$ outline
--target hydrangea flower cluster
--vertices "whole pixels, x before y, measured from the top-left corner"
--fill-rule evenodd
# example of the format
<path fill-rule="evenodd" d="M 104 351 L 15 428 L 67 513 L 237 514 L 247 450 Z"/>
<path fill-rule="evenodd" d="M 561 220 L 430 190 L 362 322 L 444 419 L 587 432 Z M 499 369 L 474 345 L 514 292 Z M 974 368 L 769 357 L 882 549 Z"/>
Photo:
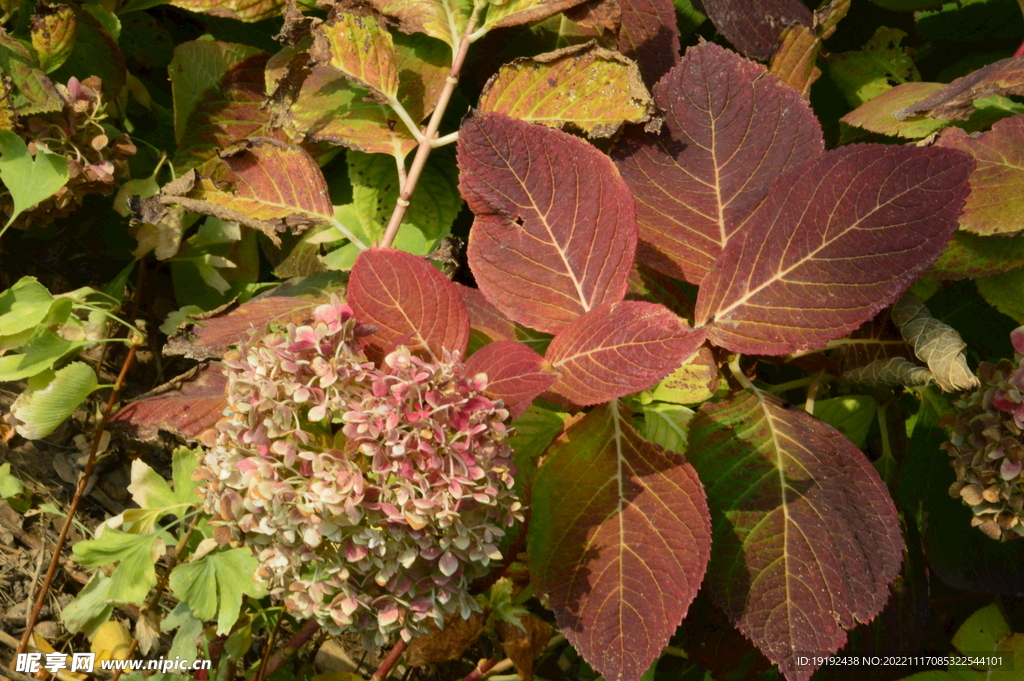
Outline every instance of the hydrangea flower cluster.
<path fill-rule="evenodd" d="M 13 226 L 22 228 L 32 224 L 47 224 L 58 218 L 69 215 L 83 203 L 84 196 L 91 193 L 110 195 L 117 186 L 118 179 L 128 175 L 128 159 L 136 153 L 136 148 L 127 135 L 104 123 L 107 116 L 105 103 L 102 98 L 102 81 L 94 76 L 82 81 L 72 77 L 66 85 L 56 83 L 55 88 L 65 102 L 61 111 L 37 114 L 20 121 L 23 135 L 30 153 L 34 156 L 40 149 L 63 156 L 68 160 L 69 181 L 53 196 L 18 217 Z M 13 200 L 8 191 L 0 185 L 0 211 L 10 215 L 13 210 Z"/>
<path fill-rule="evenodd" d="M 953 427 L 951 441 L 942 446 L 952 455 L 957 478 L 949 490 L 951 495 L 962 500 L 976 514 L 971 523 L 993 539 L 1006 540 L 1024 536 L 1024 405 L 1024 326 L 1010 334 L 1016 351 L 1015 361 L 1005 360 L 995 365 L 983 362 L 978 368 L 981 385 L 977 391 L 964 400 L 957 402 L 958 414 L 946 424 Z"/>
<path fill-rule="evenodd" d="M 457 356 L 446 353 L 440 360 L 426 361 L 402 345 L 386 356 L 380 368 L 365 358 L 357 338 L 368 330 L 358 325 L 350 308 L 335 300 L 314 310 L 314 323 L 253 337 L 225 360 L 229 406 L 196 477 L 205 481 L 205 503 L 221 541 L 241 541 L 257 550 L 261 565 L 258 575 L 297 617 L 314 617 L 333 634 L 348 631 L 362 634 L 366 646 L 380 646 L 397 633 L 407 640 L 430 631 L 430 621 L 441 627 L 447 614 L 467 617 L 480 607 L 469 592 L 469 583 L 485 574 L 502 557 L 497 546 L 507 528 L 522 517 L 522 506 L 514 492 L 507 409 L 483 395 L 485 375 L 469 376 Z"/>

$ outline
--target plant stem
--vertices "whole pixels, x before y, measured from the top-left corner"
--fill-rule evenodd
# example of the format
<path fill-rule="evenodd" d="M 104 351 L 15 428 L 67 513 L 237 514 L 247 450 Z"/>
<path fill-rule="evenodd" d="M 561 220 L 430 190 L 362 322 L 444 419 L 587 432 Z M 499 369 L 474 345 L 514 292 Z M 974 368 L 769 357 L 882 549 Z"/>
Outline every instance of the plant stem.
<path fill-rule="evenodd" d="M 408 645 L 403 639 L 399 639 L 382 662 L 369 681 L 382 681 L 387 678 L 394 666 Z"/>
<path fill-rule="evenodd" d="M 731 356 L 728 363 L 730 370 L 735 378 L 744 388 L 753 392 L 757 391 L 757 389 L 750 380 L 746 377 L 741 368 L 739 363 L 741 355 L 737 354 Z"/>
<path fill-rule="evenodd" d="M 259 667 L 256 674 L 256 681 L 263 681 L 266 667 L 270 654 L 270 652 L 275 642 L 284 618 L 284 612 L 280 613 L 270 636 L 264 650 Z"/>
<path fill-rule="evenodd" d="M 474 32 L 484 3 L 474 3 L 474 9 L 453 58 L 452 66 L 416 152 L 392 214 L 379 245 L 382 249 L 392 246 L 433 146 L 442 119 L 459 79 L 460 73 L 471 43 L 471 36 Z"/>
<path fill-rule="evenodd" d="M 808 387 L 804 410 L 809 414 L 813 416 L 816 397 L 824 372 L 819 372 L 812 377 Z"/>
<path fill-rule="evenodd" d="M 83 473 L 80 478 L 56 543 L 53 549 L 53 554 L 44 580 L 35 602 L 24 633 L 20 641 L 15 655 L 25 652 L 46 597 L 60 560 L 61 553 L 78 507 L 84 495 L 85 488 L 93 472 L 102 435 L 112 415 L 114 406 L 128 371 L 133 363 L 139 346 L 133 343 L 130 348 L 106 405 L 103 416 L 96 428 L 90 453 Z"/>
<path fill-rule="evenodd" d="M 198 525 L 202 516 L 198 513 L 176 545 L 165 572 L 161 576 L 153 592 L 146 601 L 140 611 L 139 619 L 146 617 L 149 612 L 158 605 L 161 596 L 168 583 L 170 574 L 176 566 L 182 552 L 193 532 Z M 139 642 L 138 637 L 134 635 L 125 659 L 131 659 L 137 649 Z M 112 677 L 112 681 L 118 681 L 124 670 L 123 668 L 118 668 Z"/>
<path fill-rule="evenodd" d="M 319 624 L 314 618 L 306 621 L 302 627 L 285 645 L 274 654 L 263 668 L 264 677 L 273 675 L 292 656 L 320 630 Z M 256 673 L 247 679 L 247 681 L 256 681 Z"/>

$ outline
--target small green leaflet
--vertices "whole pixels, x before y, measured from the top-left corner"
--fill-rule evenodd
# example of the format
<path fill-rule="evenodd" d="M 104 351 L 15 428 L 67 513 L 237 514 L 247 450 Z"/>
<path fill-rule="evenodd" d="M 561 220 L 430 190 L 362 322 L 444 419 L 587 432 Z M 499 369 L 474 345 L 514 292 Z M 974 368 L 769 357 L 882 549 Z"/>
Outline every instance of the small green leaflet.
<path fill-rule="evenodd" d="M 112 574 L 107 598 L 113 601 L 130 602 L 141 606 L 151 587 L 156 584 L 155 561 L 164 553 L 165 547 L 164 541 L 154 534 L 131 534 L 107 527 L 98 539 L 79 542 L 74 546 L 73 553 L 82 565 L 88 567 L 99 567 L 117 562 L 117 566 Z"/>
<path fill-rule="evenodd" d="M 843 434 L 860 449 L 864 449 L 870 428 L 877 415 L 877 403 L 872 397 L 864 395 L 850 395 L 817 401 L 814 406 L 814 417 L 828 424 Z"/>
<path fill-rule="evenodd" d="M 190 607 L 197 618 L 204 621 L 217 619 L 217 634 L 227 633 L 238 619 L 243 595 L 258 597 L 265 595 L 265 588 L 254 581 L 254 575 L 260 563 L 248 548 L 238 548 L 216 553 L 208 554 L 198 561 L 179 565 L 172 572 L 169 580 L 170 588 L 175 596 Z"/>
<path fill-rule="evenodd" d="M 0 231 L 1 236 L 21 213 L 53 195 L 66 184 L 69 177 L 68 162 L 64 157 L 38 149 L 34 160 L 22 138 L 10 131 L 0 129 L 0 179 L 11 194 L 14 204 L 13 212 L 9 220 Z"/>
<path fill-rule="evenodd" d="M 79 592 L 78 596 L 61 611 L 61 618 L 66 628 L 71 632 L 76 633 L 81 632 L 91 637 L 92 632 L 109 619 L 114 607 L 111 603 L 110 590 L 113 580 L 100 569 L 93 576 L 87 585 Z"/>
<path fill-rule="evenodd" d="M 644 419 L 644 425 L 641 434 L 646 440 L 663 447 L 667 450 L 681 454 L 686 453 L 687 437 L 687 425 L 694 415 L 694 410 L 680 405 L 655 403 L 643 407 Z"/>
<path fill-rule="evenodd" d="M 0 358 L 0 381 L 14 381 L 35 375 L 50 368 L 60 359 L 71 351 L 87 344 L 83 341 L 72 341 L 66 340 L 48 330 L 44 331 L 24 347 L 22 353 L 6 355 Z"/>
<path fill-rule="evenodd" d="M 19 495 L 24 492 L 24 486 L 22 482 L 11 473 L 11 463 L 6 463 L 0 466 L 0 499 L 8 499 Z"/>
<path fill-rule="evenodd" d="M 179 448 L 173 453 L 172 465 L 173 491 L 167 481 L 148 465 L 138 458 L 132 463 L 131 480 L 128 490 L 140 508 L 127 510 L 123 513 L 124 523 L 131 523 L 130 532 L 134 534 L 148 534 L 154 531 L 157 521 L 164 516 L 172 514 L 180 518 L 184 516 L 187 510 L 199 502 L 191 477 L 192 470 L 198 465 L 198 457 L 196 453 L 186 448 Z"/>

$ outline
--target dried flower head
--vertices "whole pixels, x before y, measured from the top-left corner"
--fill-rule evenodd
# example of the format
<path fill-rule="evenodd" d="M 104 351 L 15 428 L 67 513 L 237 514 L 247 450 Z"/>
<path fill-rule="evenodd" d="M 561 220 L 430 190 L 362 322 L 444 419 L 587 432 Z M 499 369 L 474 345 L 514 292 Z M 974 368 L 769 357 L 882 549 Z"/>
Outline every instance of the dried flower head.
<path fill-rule="evenodd" d="M 979 368 L 980 388 L 967 398 L 956 403 L 958 414 L 945 423 L 953 428 L 950 441 L 943 446 L 952 456 L 958 480 L 950 487 L 950 494 L 963 500 L 975 514 L 972 524 L 994 539 L 1006 540 L 1024 535 L 1024 433 L 1024 326 L 1010 334 L 1017 353 L 1015 361 L 1004 360 L 996 365 L 983 362 Z"/>
<path fill-rule="evenodd" d="M 69 215 L 82 205 L 85 195 L 92 193 L 110 195 L 117 186 L 118 179 L 128 175 L 128 158 L 135 154 L 136 148 L 127 134 L 121 133 L 106 123 L 106 105 L 102 97 L 102 84 L 99 78 L 91 77 L 81 82 L 73 76 L 66 85 L 54 85 L 64 101 L 63 110 L 33 115 L 22 121 L 22 133 L 31 154 L 35 155 L 40 148 L 68 159 L 69 180 L 56 194 L 20 216 L 14 223 L 14 227 L 25 227 L 32 224 L 47 224 L 58 218 Z M 10 215 L 13 210 L 13 201 L 6 189 L 0 186 L 0 212 Z"/>
<path fill-rule="evenodd" d="M 315 309 L 313 325 L 295 326 L 250 339 L 226 360 L 229 407 L 198 475 L 205 483 L 205 502 L 222 541 L 241 541 L 257 549 L 262 566 L 257 576 L 299 617 L 315 617 L 329 630 L 359 632 L 368 646 L 381 645 L 396 632 L 406 640 L 429 631 L 430 620 L 442 627 L 446 614 L 466 618 L 480 607 L 468 591 L 469 583 L 487 573 L 501 555 L 497 547 L 507 528 L 522 517 L 522 506 L 514 493 L 507 409 L 483 395 L 486 376 L 469 376 L 456 355 L 428 362 L 401 346 L 388 355 L 379 368 L 362 354 L 357 337 L 363 333 L 350 308 L 336 300 Z"/>

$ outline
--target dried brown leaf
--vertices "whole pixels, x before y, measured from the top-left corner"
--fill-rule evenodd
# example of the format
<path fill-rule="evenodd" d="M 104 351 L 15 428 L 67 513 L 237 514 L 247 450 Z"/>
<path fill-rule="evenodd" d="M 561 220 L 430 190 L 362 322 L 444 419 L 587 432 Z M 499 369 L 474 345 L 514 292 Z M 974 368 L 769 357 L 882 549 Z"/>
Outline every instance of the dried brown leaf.
<path fill-rule="evenodd" d="M 907 293 L 894 304 L 892 310 L 892 319 L 900 329 L 905 340 L 913 346 L 917 357 L 926 362 L 940 388 L 947 392 L 970 389 L 978 386 L 979 382 L 967 365 L 963 350 L 968 346 L 955 329 L 932 317 L 926 306 L 911 293 Z"/>
<path fill-rule="evenodd" d="M 553 633 L 552 627 L 546 622 L 531 614 L 526 614 L 519 617 L 519 622 L 522 628 L 505 621 L 498 621 L 495 626 L 505 652 L 512 661 L 518 674 L 518 681 L 532 681 L 534 677 L 533 669 L 535 660 L 545 651 Z"/>
<path fill-rule="evenodd" d="M 901 386 L 910 387 L 921 387 L 934 380 L 934 376 L 930 370 L 915 364 L 902 357 L 894 357 L 887 359 L 877 360 L 859 368 L 844 373 L 843 378 L 855 383 L 876 387 L 884 386 L 889 387 Z"/>
<path fill-rule="evenodd" d="M 418 667 L 459 659 L 483 631 L 486 620 L 486 613 L 473 613 L 469 619 L 463 619 L 458 614 L 446 616 L 444 629 L 439 631 L 433 621 L 427 621 L 432 633 L 413 639 L 405 650 L 405 661 L 409 666 Z"/>

